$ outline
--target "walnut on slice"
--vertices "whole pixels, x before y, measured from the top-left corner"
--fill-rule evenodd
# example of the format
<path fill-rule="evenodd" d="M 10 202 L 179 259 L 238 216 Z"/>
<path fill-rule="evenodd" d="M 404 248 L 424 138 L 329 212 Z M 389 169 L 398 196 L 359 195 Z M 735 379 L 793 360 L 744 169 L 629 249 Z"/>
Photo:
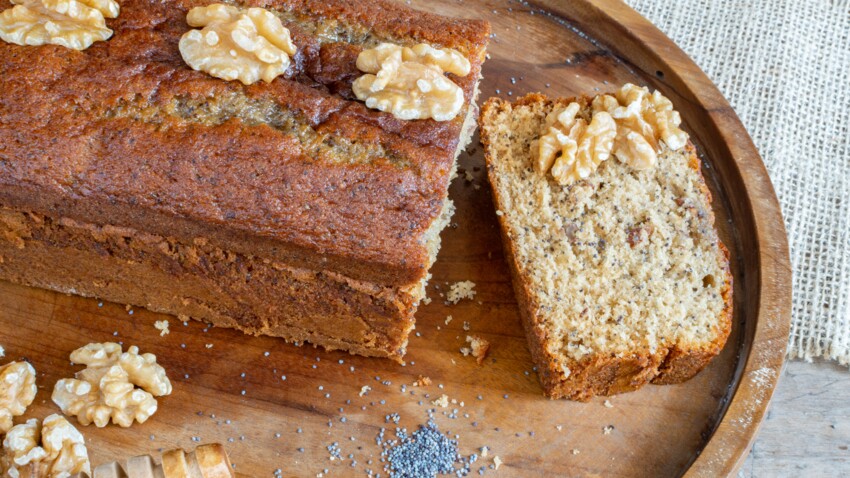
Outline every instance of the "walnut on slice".
<path fill-rule="evenodd" d="M 36 381 L 36 372 L 32 365 L 27 362 L 12 362 L 0 367 L 0 434 L 7 432 L 13 427 L 13 417 L 24 415 L 27 407 L 33 402 L 37 392 Z"/>
<path fill-rule="evenodd" d="M 636 170 L 648 169 L 655 165 L 660 147 L 659 141 L 663 141 L 671 150 L 679 150 L 687 144 L 688 135 L 678 127 L 682 123 L 679 113 L 673 109 L 672 103 L 658 91 L 650 93 L 647 87 L 639 87 L 633 84 L 626 84 L 613 95 L 600 95 L 593 100 L 592 107 L 594 113 L 607 112 L 613 117 L 617 127 L 617 133 L 614 144 L 613 153 L 620 161 Z"/>
<path fill-rule="evenodd" d="M 169 395 L 173 389 L 164 369 L 157 362 L 153 354 L 139 354 L 138 348 L 133 346 L 123 353 L 120 345 L 113 343 L 94 343 L 75 350 L 71 355 L 72 362 L 87 365 L 86 369 L 76 373 L 75 378 L 59 379 L 54 388 L 52 399 L 65 414 L 75 416 L 82 425 L 86 426 L 92 423 L 99 427 L 105 427 L 110 421 L 122 427 L 129 427 L 135 422 L 143 423 L 158 410 L 158 402 L 154 397 Z"/>
<path fill-rule="evenodd" d="M 543 173 L 550 171 L 553 178 L 561 185 L 568 185 L 587 178 L 596 170 L 601 162 L 607 160 L 611 153 L 616 135 L 616 125 L 611 115 L 606 112 L 600 112 L 593 115 L 589 124 L 582 118 L 576 118 L 581 106 L 573 101 L 564 109 L 552 113 L 546 123 L 551 123 L 546 134 L 541 136 L 537 145 L 537 156 L 536 167 Z"/>

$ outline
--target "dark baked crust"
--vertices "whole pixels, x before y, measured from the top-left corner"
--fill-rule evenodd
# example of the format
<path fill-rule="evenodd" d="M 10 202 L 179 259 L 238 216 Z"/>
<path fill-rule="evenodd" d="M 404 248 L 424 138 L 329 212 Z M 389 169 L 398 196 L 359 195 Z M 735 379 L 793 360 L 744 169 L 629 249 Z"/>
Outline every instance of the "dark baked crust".
<path fill-rule="evenodd" d="M 386 0 L 341 1 L 276 0 L 244 2 L 245 6 L 261 6 L 282 12 L 284 24 L 291 29 L 299 51 L 284 78 L 246 87 L 237 82 L 225 82 L 187 68 L 177 49 L 179 37 L 188 30 L 184 17 L 188 9 L 211 1 L 125 0 L 119 18 L 107 21 L 115 36 L 80 52 L 56 46 L 22 47 L 0 41 L 0 206 L 95 224 L 108 223 L 190 242 L 200 236 L 229 251 L 274 259 L 294 267 L 334 271 L 356 279 L 387 285 L 412 284 L 425 276 L 429 261 L 423 237 L 442 210 L 466 111 L 450 122 L 401 121 L 350 100 L 355 55 L 363 48 L 384 40 L 407 43 L 426 42 L 455 48 L 467 54 L 473 66 L 471 75 L 456 79 L 472 102 L 489 33 L 486 21 L 456 20 L 419 12 Z M 271 122 L 254 122 L 231 112 L 198 121 L 197 104 L 226 96 L 269 109 Z M 312 144 L 300 143 L 297 128 L 308 128 L 329 148 L 342 141 L 360 148 L 376 148 L 378 153 L 359 162 L 356 155 L 317 154 Z M 282 112 L 294 118 L 289 123 L 275 124 Z M 10 7 L 8 0 L 0 0 L 0 8 Z"/>
<path fill-rule="evenodd" d="M 660 348 L 653 353 L 648 350 L 636 350 L 628 356 L 608 356 L 592 355 L 577 363 L 570 364 L 570 376 L 565 380 L 554 357 L 547 352 L 548 334 L 536 312 L 539 308 L 535 304 L 530 284 L 523 280 L 513 243 L 509 237 L 505 217 L 499 218 L 503 246 L 512 277 L 512 282 L 524 330 L 526 334 L 532 358 L 538 369 L 538 374 L 546 396 L 553 399 L 565 398 L 580 401 L 586 401 L 596 396 L 608 396 L 635 390 L 649 383 L 660 384 L 672 384 L 684 382 L 698 373 L 721 351 L 731 331 L 733 307 L 732 296 L 732 276 L 728 266 L 728 251 L 722 243 L 718 242 L 724 260 L 726 275 L 722 292 L 725 307 L 718 320 L 720 332 L 714 341 L 702 348 L 685 350 L 678 347 Z M 494 168 L 490 166 L 494 160 L 489 149 L 489 124 L 496 115 L 509 111 L 512 107 L 538 103 L 565 104 L 575 101 L 587 105 L 591 99 L 587 97 L 551 99 L 541 94 L 531 93 L 511 103 L 498 98 L 491 98 L 482 106 L 479 123 L 490 185 L 494 185 L 496 181 Z M 700 163 L 693 145 L 689 143 L 688 150 L 690 157 L 689 166 L 699 174 L 702 193 L 710 204 L 711 195 L 702 175 Z M 491 187 L 497 209 L 501 202 L 497 188 Z M 709 221 L 714 224 L 713 212 L 709 210 Z"/>
<path fill-rule="evenodd" d="M 330 349 L 341 349 L 362 355 L 392 358 L 401 362 L 421 294 L 418 288 L 384 287 L 347 278 L 335 273 L 293 268 L 270 260 L 224 251 L 201 239 L 189 244 L 128 228 L 87 224 L 68 219 L 55 220 L 36 213 L 26 213 L 0 208 L 0 278 L 38 287 L 145 307 L 151 310 L 176 315 L 182 320 L 199 319 L 217 326 L 232 327 L 253 335 L 273 335 L 294 342 L 309 342 Z"/>

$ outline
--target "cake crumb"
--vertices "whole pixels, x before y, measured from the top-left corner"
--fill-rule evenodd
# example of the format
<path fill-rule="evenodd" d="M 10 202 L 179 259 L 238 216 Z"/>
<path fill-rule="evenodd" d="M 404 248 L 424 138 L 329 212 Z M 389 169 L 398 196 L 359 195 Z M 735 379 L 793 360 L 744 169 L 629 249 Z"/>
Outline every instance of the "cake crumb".
<path fill-rule="evenodd" d="M 495 456 L 493 461 L 495 468 L 493 469 L 498 470 L 499 468 L 502 464 L 503 463 L 499 456 L 497 456 L 499 455 Z"/>
<path fill-rule="evenodd" d="M 575 448 L 571 450 L 571 453 L 574 455 L 578 455 L 580 452 L 580 450 L 576 448 Z"/>
<path fill-rule="evenodd" d="M 155 328 L 160 331 L 160 336 L 164 336 L 170 333 L 169 326 L 169 321 L 167 320 L 159 320 L 161 321 L 156 321 L 154 325 Z"/>
<path fill-rule="evenodd" d="M 614 429 L 614 427 L 610 425 L 603 427 L 603 434 L 606 435 L 610 435 L 611 433 Z"/>
<path fill-rule="evenodd" d="M 423 304 L 428 305 L 431 303 L 431 299 L 427 296 L 422 299 Z"/>
<path fill-rule="evenodd" d="M 5 356 L 5 350 L 2 345 L 1 347 L 0 345 L 0 358 L 6 357 Z"/>
<path fill-rule="evenodd" d="M 446 408 L 449 404 L 449 400 L 447 395 L 443 394 L 440 398 L 431 402 L 433 405 L 438 406 L 442 408 Z"/>
<path fill-rule="evenodd" d="M 465 181 L 469 182 L 473 182 L 474 178 L 474 176 L 470 171 L 466 170 L 464 172 L 464 177 Z"/>
<path fill-rule="evenodd" d="M 563 427 L 562 425 L 556 425 L 557 432 L 558 431 L 562 431 Z"/>
<path fill-rule="evenodd" d="M 371 391 L 371 387 L 367 385 L 364 385 L 361 389 L 359 393 L 360 398 L 361 397 L 367 394 L 368 394 L 369 391 Z"/>
<path fill-rule="evenodd" d="M 432 382 L 430 378 L 426 376 L 420 375 L 419 376 L 416 381 L 413 382 L 413 386 L 417 386 L 417 387 L 430 385 Z"/>
<path fill-rule="evenodd" d="M 450 315 L 449 314 L 445 320 L 445 325 L 448 325 L 453 319 L 454 318 Z"/>
<path fill-rule="evenodd" d="M 489 448 L 486 446 L 484 446 L 480 448 L 481 457 L 487 457 L 489 452 Z"/>
<path fill-rule="evenodd" d="M 450 289 L 447 294 L 447 300 L 452 304 L 457 304 L 460 300 L 467 299 L 473 299 L 476 293 L 474 289 L 475 283 L 471 281 L 462 281 L 450 285 Z"/>
<path fill-rule="evenodd" d="M 204 346 L 208 349 L 209 349 L 213 348 L 214 344 L 210 343 L 209 343 Z"/>
<path fill-rule="evenodd" d="M 466 337 L 466 341 L 471 344 L 471 353 L 473 357 L 475 357 L 478 364 L 482 364 L 486 357 L 490 348 L 490 344 L 487 340 L 475 335 L 470 335 Z"/>
<path fill-rule="evenodd" d="M 609 400 L 605 400 L 604 405 L 607 408 L 613 408 L 613 405 L 611 401 Z"/>

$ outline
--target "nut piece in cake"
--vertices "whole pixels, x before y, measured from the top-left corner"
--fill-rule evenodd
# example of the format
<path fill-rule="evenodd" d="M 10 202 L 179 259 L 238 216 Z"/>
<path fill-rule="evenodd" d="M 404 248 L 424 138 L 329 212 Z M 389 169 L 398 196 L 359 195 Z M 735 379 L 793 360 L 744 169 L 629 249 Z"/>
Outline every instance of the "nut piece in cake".
<path fill-rule="evenodd" d="M 113 33 L 106 25 L 104 17 L 113 18 L 118 17 L 119 5 L 113 0 L 11 0 L 17 5 L 0 13 L 0 39 L 13 44 L 35 46 L 51 44 L 77 50 L 84 50 L 94 42 L 107 40 Z"/>
<path fill-rule="evenodd" d="M 190 30 L 181 37 L 178 48 L 185 62 L 194 69 L 228 81 L 237 80 L 247 85 L 261 81 L 270 82 L 285 72 L 291 63 L 290 58 L 297 50 L 291 39 L 289 30 L 283 26 L 279 18 L 269 11 L 262 8 L 250 8 L 244 9 L 222 4 L 213 4 L 208 6 L 191 8 L 185 19 L 190 26 L 203 28 Z"/>
<path fill-rule="evenodd" d="M 157 411 L 158 403 L 154 397 L 170 395 L 172 387 L 164 369 L 156 363 L 156 357 L 152 354 L 139 354 L 137 347 L 133 346 L 123 353 L 120 345 L 113 343 L 91 344 L 74 351 L 71 355 L 72 362 L 87 365 L 87 368 L 77 373 L 73 379 L 62 379 L 57 382 L 53 392 L 52 399 L 66 415 L 74 415 L 83 426 L 94 423 L 99 427 L 105 427 L 110 421 L 122 427 L 130 427 L 135 420 L 142 424 Z"/>
<path fill-rule="evenodd" d="M 54 414 L 46 417 L 40 427 L 38 419 L 30 419 L 24 424 L 17 425 L 10 430 L 3 441 L 2 454 L 0 454 L 0 476 L 19 477 L 43 477 L 48 478 L 67 477 L 77 473 L 91 473 L 89 460 L 84 438 L 80 432 L 61 415 Z"/>
<path fill-rule="evenodd" d="M 354 81 L 352 88 L 357 98 L 365 102 L 367 107 L 390 113 L 402 120 L 431 119 L 438 121 L 448 121 L 456 117 L 464 105 L 464 95 L 461 88 L 444 75 L 445 71 L 460 76 L 468 75 L 471 67 L 469 61 L 460 53 L 451 49 L 437 49 L 425 44 L 408 47 L 383 42 L 378 47 L 360 52 L 357 61 L 357 67 L 366 74 Z"/>
<path fill-rule="evenodd" d="M 14 417 L 23 415 L 28 407 L 33 401 L 37 392 L 36 381 L 36 372 L 32 365 L 27 362 L 12 362 L 0 367 L 0 434 L 7 432 L 12 428 Z"/>

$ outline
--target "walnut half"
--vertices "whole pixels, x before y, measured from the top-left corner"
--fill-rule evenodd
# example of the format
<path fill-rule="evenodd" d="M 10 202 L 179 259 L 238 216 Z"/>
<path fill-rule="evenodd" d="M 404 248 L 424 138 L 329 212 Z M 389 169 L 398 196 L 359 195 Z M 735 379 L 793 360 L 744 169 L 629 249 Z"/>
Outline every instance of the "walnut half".
<path fill-rule="evenodd" d="M 91 474 L 90 464 L 84 438 L 76 428 L 60 415 L 56 414 L 46 417 L 40 427 L 37 419 L 30 419 L 24 424 L 17 425 L 10 430 L 3 441 L 2 457 L 0 455 L 0 476 L 27 478 L 49 478 L 66 477 L 79 473 Z"/>
<path fill-rule="evenodd" d="M 622 162 L 637 170 L 643 170 L 652 167 L 657 162 L 657 154 L 660 150 L 658 141 L 662 141 L 672 150 L 679 150 L 687 144 L 688 135 L 678 127 L 682 123 L 679 113 L 674 110 L 671 102 L 657 90 L 650 94 L 648 88 L 626 83 L 615 95 L 600 95 L 593 100 L 592 107 L 594 113 L 607 112 L 613 117 L 617 125 L 617 135 L 615 140 L 613 154 Z"/>
<path fill-rule="evenodd" d="M 565 109 L 553 112 L 547 120 L 550 125 L 548 132 L 540 137 L 537 147 L 537 169 L 543 173 L 550 172 L 560 185 L 567 185 L 589 177 L 597 168 L 601 162 L 607 160 L 611 153 L 616 132 L 616 125 L 610 115 L 604 112 L 593 115 L 589 124 L 582 118 L 575 118 L 580 109 L 579 103 L 570 103 Z"/>
<path fill-rule="evenodd" d="M 27 408 L 33 401 L 37 393 L 36 380 L 36 372 L 32 365 L 27 362 L 12 362 L 0 367 L 0 434 L 7 432 L 13 425 L 13 417 L 24 415 Z"/>
<path fill-rule="evenodd" d="M 84 50 L 94 42 L 107 40 L 114 33 L 106 26 L 105 17 L 116 18 L 119 12 L 119 5 L 113 0 L 11 0 L 15 6 L 0 13 L 0 39 L 10 43 L 34 46 L 51 44 L 77 50 Z"/>
<path fill-rule="evenodd" d="M 184 60 L 191 68 L 228 81 L 237 80 L 247 85 L 261 81 L 270 82 L 285 72 L 297 50 L 291 39 L 289 30 L 283 26 L 280 19 L 271 12 L 262 8 L 250 8 L 244 9 L 222 4 L 213 4 L 208 6 L 192 8 L 187 15 L 187 22 L 190 26 L 204 28 L 190 30 L 180 38 L 179 49 Z"/>
<path fill-rule="evenodd" d="M 464 91 L 446 76 L 446 72 L 465 77 L 470 73 L 471 65 L 463 55 L 452 49 L 436 49 L 424 43 L 409 47 L 387 43 L 383 43 L 375 48 L 362 51 L 357 58 L 357 67 L 366 74 L 354 81 L 352 88 L 356 96 L 370 108 L 391 113 L 401 120 L 430 119 L 437 121 L 449 121 L 457 116 L 464 104 Z"/>
<path fill-rule="evenodd" d="M 72 362 L 88 365 L 87 368 L 77 373 L 74 378 L 58 380 L 54 388 L 52 399 L 66 415 L 74 415 L 83 426 L 93 423 L 99 427 L 105 427 L 110 421 L 122 427 L 130 427 L 135 420 L 142 424 L 157 411 L 158 403 L 154 397 L 170 395 L 172 387 L 164 369 L 156 363 L 156 357 L 151 354 L 139 354 L 135 345 L 122 353 L 120 345 L 114 343 L 90 344 L 71 353 Z"/>

